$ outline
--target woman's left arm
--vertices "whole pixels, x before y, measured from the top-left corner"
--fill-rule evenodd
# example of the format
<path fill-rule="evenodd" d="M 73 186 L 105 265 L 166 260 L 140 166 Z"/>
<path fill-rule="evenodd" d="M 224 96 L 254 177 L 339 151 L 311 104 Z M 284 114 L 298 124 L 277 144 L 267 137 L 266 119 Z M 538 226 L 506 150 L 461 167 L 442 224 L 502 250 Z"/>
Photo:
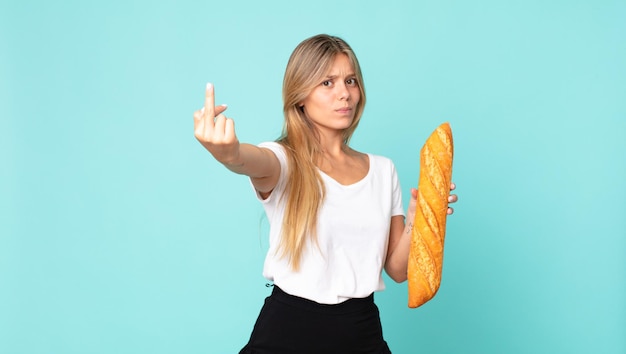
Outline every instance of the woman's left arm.
<path fill-rule="evenodd" d="M 411 188 L 411 199 L 407 211 L 406 219 L 409 223 L 405 224 L 405 218 L 400 215 L 393 216 L 391 222 L 387 255 L 385 265 L 385 270 L 390 277 L 395 281 L 399 283 L 407 280 L 407 268 L 413 224 L 416 209 L 417 189 Z M 458 200 L 458 196 L 452 193 L 448 198 L 449 203 L 453 203 Z M 446 214 L 450 215 L 454 213 L 453 208 L 449 207 Z M 454 190 L 456 187 L 454 183 L 451 183 L 451 190 Z"/>

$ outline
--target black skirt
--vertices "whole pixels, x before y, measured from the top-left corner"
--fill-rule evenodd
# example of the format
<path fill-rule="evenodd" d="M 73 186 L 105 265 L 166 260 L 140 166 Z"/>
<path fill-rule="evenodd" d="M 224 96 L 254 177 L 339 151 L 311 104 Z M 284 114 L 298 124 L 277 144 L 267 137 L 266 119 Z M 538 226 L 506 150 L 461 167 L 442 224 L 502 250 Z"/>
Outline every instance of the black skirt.
<path fill-rule="evenodd" d="M 275 285 L 272 294 L 267 298 L 256 322 L 248 344 L 238 354 L 300 354 L 313 353 L 317 354 L 334 353 L 346 354 L 351 353 L 386 354 L 391 353 L 383 337 L 378 308 L 375 304 L 373 294 L 365 298 L 359 299 L 351 299 L 337 305 L 326 305 L 288 294 Z"/>

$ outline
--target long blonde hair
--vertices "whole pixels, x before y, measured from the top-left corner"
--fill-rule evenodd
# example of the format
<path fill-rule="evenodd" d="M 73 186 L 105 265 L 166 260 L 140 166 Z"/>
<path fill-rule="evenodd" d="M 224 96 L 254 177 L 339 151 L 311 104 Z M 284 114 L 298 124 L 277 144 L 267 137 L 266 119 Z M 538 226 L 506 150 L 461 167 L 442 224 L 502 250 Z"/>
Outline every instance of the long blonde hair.
<path fill-rule="evenodd" d="M 287 257 L 292 268 L 297 271 L 307 240 L 316 241 L 318 213 L 325 194 L 324 185 L 316 165 L 322 150 L 320 144 L 319 135 L 301 107 L 301 103 L 317 85 L 321 83 L 328 73 L 337 55 L 345 54 L 351 62 L 360 92 L 360 99 L 355 108 L 354 122 L 343 132 L 343 142 L 347 145 L 360 120 L 366 102 L 362 75 L 359 63 L 351 47 L 343 39 L 333 36 L 321 34 L 309 38 L 300 43 L 292 53 L 287 65 L 283 83 L 283 108 L 285 121 L 281 137 L 277 140 L 285 149 L 289 165 L 288 180 L 284 196 L 287 198 L 280 245 L 278 249 L 282 257 Z"/>

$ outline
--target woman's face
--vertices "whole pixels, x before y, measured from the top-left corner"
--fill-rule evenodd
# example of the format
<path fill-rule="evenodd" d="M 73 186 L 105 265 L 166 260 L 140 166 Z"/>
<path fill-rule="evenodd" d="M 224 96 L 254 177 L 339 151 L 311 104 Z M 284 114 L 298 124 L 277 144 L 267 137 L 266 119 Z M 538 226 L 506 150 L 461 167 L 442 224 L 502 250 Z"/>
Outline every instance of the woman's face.
<path fill-rule="evenodd" d="M 340 54 L 336 56 L 330 69 L 323 81 L 318 84 L 301 103 L 304 109 L 305 114 L 321 133 L 337 133 L 349 128 L 354 119 L 355 109 L 360 99 L 359 83 L 347 55 Z"/>

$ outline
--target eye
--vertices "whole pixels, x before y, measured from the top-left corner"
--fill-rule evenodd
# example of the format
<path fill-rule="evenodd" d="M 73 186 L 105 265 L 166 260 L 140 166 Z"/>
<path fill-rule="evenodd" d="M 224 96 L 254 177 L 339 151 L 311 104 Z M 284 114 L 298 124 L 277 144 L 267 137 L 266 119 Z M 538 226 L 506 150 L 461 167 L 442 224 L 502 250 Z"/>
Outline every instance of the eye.
<path fill-rule="evenodd" d="M 346 79 L 346 84 L 351 86 L 355 86 L 357 85 L 357 81 L 356 78 L 351 78 L 347 80 Z"/>
<path fill-rule="evenodd" d="M 322 82 L 322 85 L 328 87 L 332 86 L 332 81 L 330 80 L 326 80 Z"/>

